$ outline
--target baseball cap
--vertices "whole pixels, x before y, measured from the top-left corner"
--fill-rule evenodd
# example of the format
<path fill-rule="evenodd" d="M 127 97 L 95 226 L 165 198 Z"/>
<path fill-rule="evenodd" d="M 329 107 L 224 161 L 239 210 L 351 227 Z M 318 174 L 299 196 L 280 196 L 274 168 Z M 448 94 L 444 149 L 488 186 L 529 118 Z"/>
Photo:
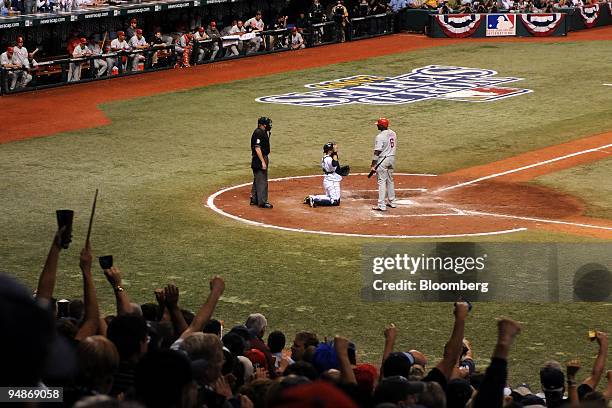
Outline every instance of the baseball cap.
<path fill-rule="evenodd" d="M 130 20 L 130 24 L 135 23 L 137 23 L 137 19 L 135 18 L 133 18 Z"/>
<path fill-rule="evenodd" d="M 543 367 L 540 371 L 540 379 L 543 391 L 546 392 L 562 392 L 564 388 L 564 384 L 565 380 L 564 373 L 560 369 L 553 367 Z"/>
<path fill-rule="evenodd" d="M 14 50 L 12 46 L 8 46 L 10 47 L 7 47 L 7 52 L 12 53 Z"/>
<path fill-rule="evenodd" d="M 18 36 L 16 39 L 16 42 L 24 42 L 24 38 L 22 36 Z"/>
<path fill-rule="evenodd" d="M 376 367 L 370 364 L 360 364 L 355 366 L 353 370 L 356 378 L 357 384 L 359 389 L 365 392 L 369 395 L 371 394 L 374 388 L 374 385 L 378 376 L 378 371 Z"/>
<path fill-rule="evenodd" d="M 118 31 L 117 34 L 117 36 L 125 36 L 125 32 L 123 31 Z"/>
<path fill-rule="evenodd" d="M 136 30 L 136 34 L 142 34 L 143 32 L 143 30 L 139 28 L 139 29 Z"/>
<path fill-rule="evenodd" d="M 357 408 L 357 405 L 345 394 L 335 386 L 323 381 L 317 381 L 312 383 L 296 385 L 282 392 L 279 399 L 273 402 L 270 407 L 296 408 Z"/>
<path fill-rule="evenodd" d="M 267 361 L 264 353 L 261 351 L 257 349 L 250 349 L 250 350 L 244 353 L 244 356 L 248 358 L 254 365 L 259 364 L 261 368 L 266 368 L 267 370 Z"/>
<path fill-rule="evenodd" d="M 338 367 L 337 355 L 333 346 L 333 345 L 326 343 L 320 343 L 316 348 L 313 358 L 312 362 L 314 366 L 318 373 L 322 373 L 330 369 L 337 369 Z"/>
<path fill-rule="evenodd" d="M 204 27 L 202 26 L 201 25 L 198 29 L 199 32 L 202 33 L 205 31 Z"/>
<path fill-rule="evenodd" d="M 388 357 L 383 363 L 381 369 L 383 373 L 384 377 L 401 376 L 408 378 L 410 374 L 410 370 L 415 361 L 413 356 L 409 353 L 403 352 L 392 352 Z"/>
<path fill-rule="evenodd" d="M 88 41 L 87 40 L 85 37 L 81 37 L 83 38 L 80 38 L 80 43 L 83 44 L 87 44 Z"/>
<path fill-rule="evenodd" d="M 216 27 L 216 22 L 215 21 L 211 21 L 210 24 L 211 27 Z"/>

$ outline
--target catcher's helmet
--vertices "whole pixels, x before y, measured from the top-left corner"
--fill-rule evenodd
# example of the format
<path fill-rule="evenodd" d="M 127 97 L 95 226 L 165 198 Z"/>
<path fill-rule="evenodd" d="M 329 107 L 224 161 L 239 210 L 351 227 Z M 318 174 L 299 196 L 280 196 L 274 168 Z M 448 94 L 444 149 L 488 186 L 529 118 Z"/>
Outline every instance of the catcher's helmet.
<path fill-rule="evenodd" d="M 328 153 L 328 152 L 333 150 L 333 143 L 331 142 L 327 142 L 323 147 L 323 151 L 324 153 Z"/>
<path fill-rule="evenodd" d="M 378 126 L 383 127 L 381 128 L 387 129 L 389 125 L 389 121 L 387 118 L 381 117 L 383 118 L 379 118 L 375 124 Z"/>
<path fill-rule="evenodd" d="M 265 125 L 268 130 L 270 130 L 272 126 L 272 121 L 270 118 L 266 117 L 260 117 L 258 120 L 258 125 Z"/>

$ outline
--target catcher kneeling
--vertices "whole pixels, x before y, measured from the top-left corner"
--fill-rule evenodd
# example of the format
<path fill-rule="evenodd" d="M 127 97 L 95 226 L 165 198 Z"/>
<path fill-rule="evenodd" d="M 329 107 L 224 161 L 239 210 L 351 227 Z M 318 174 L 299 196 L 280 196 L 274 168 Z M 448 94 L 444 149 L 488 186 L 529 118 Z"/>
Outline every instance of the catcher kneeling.
<path fill-rule="evenodd" d="M 333 142 L 329 142 L 323 146 L 323 151 L 324 155 L 321 161 L 321 166 L 325 175 L 323 179 L 323 186 L 325 193 L 324 195 L 309 195 L 304 200 L 304 204 L 307 204 L 314 208 L 318 206 L 336 206 L 340 205 L 340 200 L 341 194 L 340 183 L 343 176 L 348 176 L 350 170 L 349 166 L 340 166 L 337 153 L 337 145 Z"/>

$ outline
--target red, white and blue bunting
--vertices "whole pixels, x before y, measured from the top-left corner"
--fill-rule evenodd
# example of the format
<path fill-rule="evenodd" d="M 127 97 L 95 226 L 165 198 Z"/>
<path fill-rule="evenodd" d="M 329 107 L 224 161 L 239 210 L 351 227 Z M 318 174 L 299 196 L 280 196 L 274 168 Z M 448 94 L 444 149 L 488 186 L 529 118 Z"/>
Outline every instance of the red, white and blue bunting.
<path fill-rule="evenodd" d="M 551 13 L 549 14 L 520 14 L 520 18 L 526 29 L 534 36 L 551 36 L 563 21 L 566 15 L 562 13 Z"/>
<path fill-rule="evenodd" d="M 596 23 L 600 15 L 600 4 L 594 4 L 592 5 L 588 5 L 579 7 L 579 11 L 582 18 L 586 27 L 589 28 L 593 27 Z"/>
<path fill-rule="evenodd" d="M 479 27 L 484 16 L 480 14 L 455 14 L 453 15 L 437 15 L 435 16 L 438 23 L 443 31 L 448 37 L 459 38 L 463 38 L 471 36 Z"/>

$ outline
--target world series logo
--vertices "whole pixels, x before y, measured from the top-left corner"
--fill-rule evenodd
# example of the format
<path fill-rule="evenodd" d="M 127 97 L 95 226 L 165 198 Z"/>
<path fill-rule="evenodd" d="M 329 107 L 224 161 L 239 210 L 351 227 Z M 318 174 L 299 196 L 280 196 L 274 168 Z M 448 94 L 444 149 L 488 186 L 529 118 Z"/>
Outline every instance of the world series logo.
<path fill-rule="evenodd" d="M 472 102 L 490 102 L 532 92 L 532 90 L 519 88 L 501 87 L 496 85 L 523 80 L 516 77 L 497 77 L 498 73 L 493 70 L 452 66 L 431 65 L 415 69 L 408 73 L 393 77 L 369 75 L 358 75 L 306 85 L 311 91 L 300 93 L 295 92 L 256 98 L 257 102 L 316 107 L 330 107 L 351 104 L 386 105 L 407 104 L 430 99 Z"/>

